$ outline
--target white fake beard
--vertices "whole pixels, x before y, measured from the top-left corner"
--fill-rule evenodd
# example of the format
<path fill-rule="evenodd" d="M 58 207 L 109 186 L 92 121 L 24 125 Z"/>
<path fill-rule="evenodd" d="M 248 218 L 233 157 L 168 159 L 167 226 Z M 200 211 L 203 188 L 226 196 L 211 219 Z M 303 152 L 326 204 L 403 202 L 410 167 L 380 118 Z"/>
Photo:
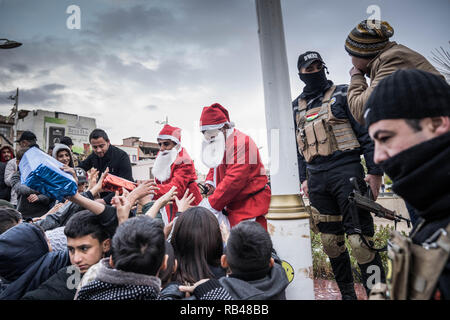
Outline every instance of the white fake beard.
<path fill-rule="evenodd" d="M 169 179 L 171 174 L 171 166 L 176 159 L 179 150 L 175 147 L 170 150 L 167 150 L 163 152 L 159 152 L 155 160 L 152 170 L 152 175 L 157 179 L 162 182 L 163 182 Z"/>
<path fill-rule="evenodd" d="M 225 137 L 221 131 L 212 141 L 207 141 L 203 138 L 202 147 L 202 162 L 209 168 L 215 168 L 220 165 L 223 160 L 224 155 L 225 151 Z"/>

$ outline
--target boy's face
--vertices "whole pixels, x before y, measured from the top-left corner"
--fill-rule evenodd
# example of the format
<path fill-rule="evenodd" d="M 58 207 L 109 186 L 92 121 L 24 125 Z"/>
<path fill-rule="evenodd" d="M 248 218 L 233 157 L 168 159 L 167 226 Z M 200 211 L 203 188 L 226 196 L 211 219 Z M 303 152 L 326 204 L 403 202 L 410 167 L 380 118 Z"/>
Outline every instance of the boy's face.
<path fill-rule="evenodd" d="M 109 251 L 110 245 L 110 238 L 100 243 L 99 239 L 93 238 L 90 234 L 82 237 L 77 238 L 73 238 L 67 237 L 67 243 L 71 264 L 78 266 L 82 274 L 86 272 L 91 266 L 99 262 L 105 252 Z"/>

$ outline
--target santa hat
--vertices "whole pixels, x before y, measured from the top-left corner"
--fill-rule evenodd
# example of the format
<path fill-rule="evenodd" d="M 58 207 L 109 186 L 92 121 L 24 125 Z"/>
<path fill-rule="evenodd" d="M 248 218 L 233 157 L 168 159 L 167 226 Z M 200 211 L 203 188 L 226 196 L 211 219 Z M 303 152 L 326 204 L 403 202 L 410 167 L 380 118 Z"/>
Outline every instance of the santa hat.
<path fill-rule="evenodd" d="M 225 124 L 229 124 L 232 128 L 234 125 L 234 123 L 230 121 L 229 115 L 227 110 L 221 105 L 217 103 L 213 104 L 213 105 L 203 108 L 200 120 L 200 129 L 201 131 L 218 129 L 222 128 Z"/>
<path fill-rule="evenodd" d="M 176 144 L 180 144 L 181 142 L 181 129 L 176 127 L 171 126 L 167 124 L 166 124 L 160 132 L 157 138 L 160 139 L 168 139 L 176 143 Z"/>

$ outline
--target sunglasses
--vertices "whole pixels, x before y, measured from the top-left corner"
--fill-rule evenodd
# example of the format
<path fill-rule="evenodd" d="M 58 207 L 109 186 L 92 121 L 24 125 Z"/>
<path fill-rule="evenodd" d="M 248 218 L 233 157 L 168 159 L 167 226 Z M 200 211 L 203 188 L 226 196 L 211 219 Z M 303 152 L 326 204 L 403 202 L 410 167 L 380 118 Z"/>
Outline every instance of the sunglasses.
<path fill-rule="evenodd" d="M 164 145 L 166 147 L 170 146 L 172 144 L 169 142 L 163 142 L 161 143 L 161 142 L 157 144 L 160 146 L 160 147 Z"/>

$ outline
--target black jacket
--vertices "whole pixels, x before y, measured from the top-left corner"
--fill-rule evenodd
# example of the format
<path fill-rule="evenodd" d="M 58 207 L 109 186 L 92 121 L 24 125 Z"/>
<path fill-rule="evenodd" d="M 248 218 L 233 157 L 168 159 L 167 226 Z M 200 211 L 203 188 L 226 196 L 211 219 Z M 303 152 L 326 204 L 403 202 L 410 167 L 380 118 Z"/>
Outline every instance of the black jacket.
<path fill-rule="evenodd" d="M 68 272 L 67 267 L 64 267 L 42 284 L 36 289 L 32 291 L 27 292 L 22 298 L 22 300 L 73 300 L 75 296 L 76 291 L 76 287 L 72 289 L 68 289 L 67 282 L 72 273 Z"/>
<path fill-rule="evenodd" d="M 374 144 L 369 135 L 366 129 L 355 120 L 350 111 L 347 102 L 347 93 L 348 85 L 337 85 L 333 96 L 336 100 L 331 107 L 332 112 L 335 117 L 342 119 L 346 118 L 349 120 L 353 130 L 360 144 L 360 148 L 347 151 L 335 151 L 332 155 L 324 157 L 320 156 L 313 159 L 310 163 L 306 163 L 305 159 L 298 151 L 298 144 L 297 147 L 297 152 L 299 172 L 300 181 L 302 182 L 307 179 L 306 173 L 306 169 L 312 172 L 326 171 L 331 169 L 348 163 L 361 161 L 360 155 L 364 154 L 366 165 L 368 170 L 368 174 L 378 175 L 382 175 L 383 171 L 373 162 Z M 333 81 L 328 81 L 329 83 L 322 93 L 316 96 L 306 96 L 304 92 L 296 98 L 292 103 L 295 129 L 297 133 L 296 115 L 299 111 L 298 106 L 298 99 L 301 98 L 306 100 L 308 104 L 307 110 L 318 107 L 322 104 L 322 100 L 325 92 L 333 85 Z"/>
<path fill-rule="evenodd" d="M 112 145 L 110 145 L 107 151 L 104 156 L 100 158 L 93 152 L 82 162 L 78 166 L 82 168 L 87 171 L 93 167 L 101 172 L 105 171 L 108 166 L 109 168 L 109 173 L 123 178 L 128 180 L 133 181 L 131 165 L 128 154 L 124 151 Z"/>
<path fill-rule="evenodd" d="M 61 269 L 70 265 L 68 250 L 62 251 L 56 251 L 48 252 L 49 248 L 43 231 L 33 224 L 29 223 L 21 223 L 0 235 L 0 299 L 19 299 L 28 292 L 36 289 L 44 282 L 56 273 Z M 105 206 L 105 210 L 98 216 L 101 224 L 112 238 L 118 225 L 118 221 L 115 207 Z"/>
<path fill-rule="evenodd" d="M 101 173 L 105 171 L 108 166 L 109 169 L 109 173 L 121 177 L 130 181 L 134 181 L 132 174 L 132 170 L 130 160 L 128 154 L 124 151 L 112 145 L 110 145 L 105 155 L 101 158 L 99 157 L 93 152 L 83 161 L 78 165 L 86 171 L 87 171 L 94 167 Z M 108 205 L 111 199 L 115 194 L 110 192 L 108 193 L 102 193 L 101 196 Z"/>
<path fill-rule="evenodd" d="M 48 279 L 60 269 L 70 264 L 68 251 L 50 251 L 42 230 L 30 223 L 21 223 L 0 235 L 0 276 L 3 281 L 1 286 L 0 299 L 19 299 L 28 291 L 36 289 L 40 284 Z"/>
<path fill-rule="evenodd" d="M 35 223 L 46 231 L 54 229 L 63 226 L 65 226 L 69 219 L 77 212 L 84 210 L 84 208 L 75 203 L 69 201 L 68 203 L 64 205 L 56 212 L 47 216 L 42 220 Z M 95 200 L 90 191 L 86 192 L 83 192 L 81 195 L 92 200 Z"/>
<path fill-rule="evenodd" d="M 0 162 L 0 199 L 7 200 L 5 201 L 10 201 L 11 195 L 11 187 L 7 186 L 5 183 L 4 179 L 6 164 L 8 163 L 4 162 Z"/>
<path fill-rule="evenodd" d="M 17 171 L 12 175 L 11 180 L 11 184 L 12 188 L 16 191 L 18 198 L 17 206 L 17 210 L 21 213 L 24 219 L 38 217 L 42 216 L 50 210 L 55 199 L 52 199 L 45 195 L 41 194 L 38 192 L 21 183 L 20 171 Z M 29 202 L 27 198 L 32 194 L 37 194 L 38 200 L 34 202 Z"/>

